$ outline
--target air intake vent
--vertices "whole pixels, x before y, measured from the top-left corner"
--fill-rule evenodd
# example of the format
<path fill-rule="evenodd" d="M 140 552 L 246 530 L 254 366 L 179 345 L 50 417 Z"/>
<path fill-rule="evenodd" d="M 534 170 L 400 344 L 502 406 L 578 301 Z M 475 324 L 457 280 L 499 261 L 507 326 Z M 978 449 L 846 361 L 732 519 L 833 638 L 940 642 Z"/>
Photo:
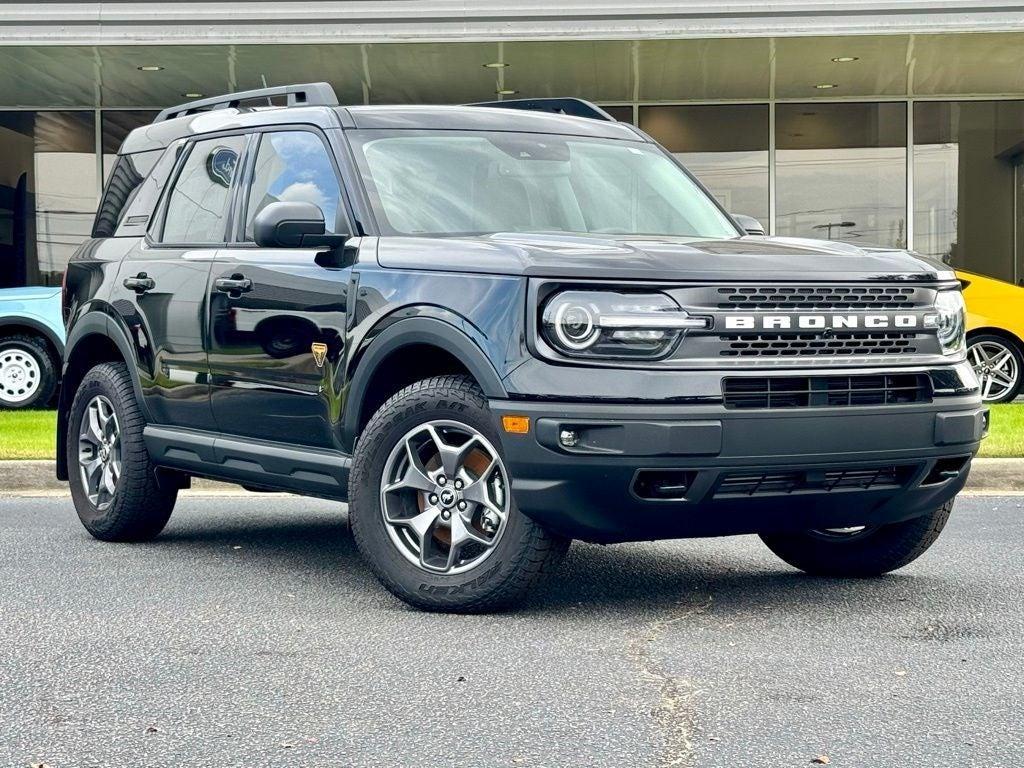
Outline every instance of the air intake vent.
<path fill-rule="evenodd" d="M 719 481 L 714 498 L 728 498 L 785 495 L 804 492 L 837 492 L 853 490 L 896 488 L 904 486 L 914 474 L 914 465 L 884 465 L 877 467 L 859 467 L 822 470 L 803 470 L 774 473 L 736 473 L 727 475 Z"/>
<path fill-rule="evenodd" d="M 726 407 L 739 409 L 750 408 L 794 408 L 893 405 L 932 402 L 932 387 L 930 377 L 925 374 L 882 374 L 878 375 L 796 377 L 728 377 L 723 382 L 723 396 Z"/>

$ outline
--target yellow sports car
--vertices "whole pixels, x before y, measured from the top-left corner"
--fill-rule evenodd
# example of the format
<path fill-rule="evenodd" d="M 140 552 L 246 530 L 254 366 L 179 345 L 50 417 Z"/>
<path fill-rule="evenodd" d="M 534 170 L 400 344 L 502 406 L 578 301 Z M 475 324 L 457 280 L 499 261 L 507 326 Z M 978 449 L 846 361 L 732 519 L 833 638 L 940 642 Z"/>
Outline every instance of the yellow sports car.
<path fill-rule="evenodd" d="M 964 295 L 967 307 L 967 328 L 968 356 L 980 380 L 983 400 L 989 403 L 998 403 L 1013 400 L 1021 390 L 1024 370 L 1024 287 L 959 270 L 958 275 L 965 283 Z"/>

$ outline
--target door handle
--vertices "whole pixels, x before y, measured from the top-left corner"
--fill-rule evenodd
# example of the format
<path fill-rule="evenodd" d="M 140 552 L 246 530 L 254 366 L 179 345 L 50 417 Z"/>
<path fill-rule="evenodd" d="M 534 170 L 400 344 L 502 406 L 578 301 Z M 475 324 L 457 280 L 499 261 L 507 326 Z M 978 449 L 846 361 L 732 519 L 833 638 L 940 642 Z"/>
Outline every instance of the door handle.
<path fill-rule="evenodd" d="M 123 282 L 124 287 L 135 292 L 140 295 L 155 288 L 155 280 L 151 278 L 144 272 L 140 272 L 137 276 L 125 278 Z"/>
<path fill-rule="evenodd" d="M 251 291 L 253 286 L 252 281 L 239 275 L 228 278 L 220 278 L 216 279 L 214 284 L 217 291 L 232 294 L 239 294 Z"/>

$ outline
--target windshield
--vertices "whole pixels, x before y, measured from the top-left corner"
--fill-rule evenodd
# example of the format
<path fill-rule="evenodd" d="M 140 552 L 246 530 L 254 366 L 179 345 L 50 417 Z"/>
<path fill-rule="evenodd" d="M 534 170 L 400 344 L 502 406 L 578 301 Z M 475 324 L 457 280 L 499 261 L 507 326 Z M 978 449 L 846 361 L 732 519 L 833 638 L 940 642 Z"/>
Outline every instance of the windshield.
<path fill-rule="evenodd" d="M 739 235 L 727 217 L 684 171 L 654 145 L 638 142 L 540 134 L 433 131 L 352 131 L 354 151 L 382 229 L 388 234 L 415 235 L 460 235 L 505 232 L 550 232 L 719 238 Z"/>

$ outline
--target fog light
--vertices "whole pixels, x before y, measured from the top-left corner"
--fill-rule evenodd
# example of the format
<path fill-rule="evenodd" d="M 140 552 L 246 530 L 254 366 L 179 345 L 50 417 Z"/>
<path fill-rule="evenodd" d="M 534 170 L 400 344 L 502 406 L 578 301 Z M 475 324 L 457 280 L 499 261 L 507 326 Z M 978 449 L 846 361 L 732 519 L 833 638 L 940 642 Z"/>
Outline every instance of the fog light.
<path fill-rule="evenodd" d="M 566 429 L 562 429 L 559 434 L 559 442 L 564 447 L 571 448 L 576 446 L 579 441 L 578 433 L 574 430 Z"/>

